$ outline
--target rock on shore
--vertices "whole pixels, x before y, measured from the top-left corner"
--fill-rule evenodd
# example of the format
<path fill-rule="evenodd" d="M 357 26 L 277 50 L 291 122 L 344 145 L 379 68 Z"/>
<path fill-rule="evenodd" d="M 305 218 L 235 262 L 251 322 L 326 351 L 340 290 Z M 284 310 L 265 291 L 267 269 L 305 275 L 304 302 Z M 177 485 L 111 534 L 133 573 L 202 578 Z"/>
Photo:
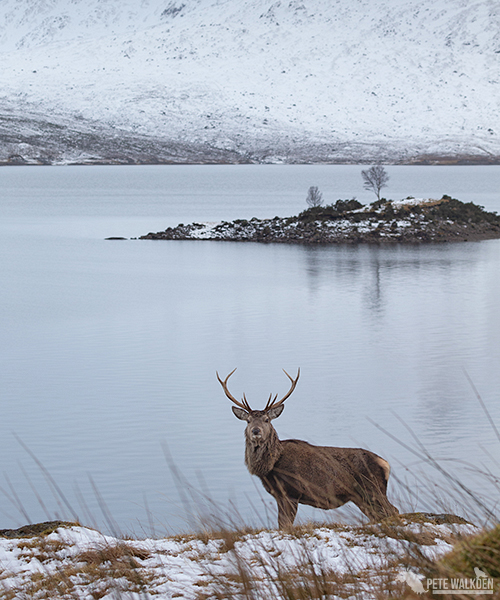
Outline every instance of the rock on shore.
<path fill-rule="evenodd" d="M 149 233 L 139 238 L 153 240 L 196 240 L 245 241 L 271 243 L 318 244 L 345 243 L 376 243 L 401 242 L 405 243 L 469 241 L 500 238 L 500 216 L 472 203 L 464 203 L 445 195 L 440 200 L 408 198 L 398 201 L 382 199 L 365 206 L 354 200 L 339 200 L 334 204 L 306 209 L 297 216 L 268 219 L 240 219 L 230 222 L 181 224 L 156 233 Z"/>

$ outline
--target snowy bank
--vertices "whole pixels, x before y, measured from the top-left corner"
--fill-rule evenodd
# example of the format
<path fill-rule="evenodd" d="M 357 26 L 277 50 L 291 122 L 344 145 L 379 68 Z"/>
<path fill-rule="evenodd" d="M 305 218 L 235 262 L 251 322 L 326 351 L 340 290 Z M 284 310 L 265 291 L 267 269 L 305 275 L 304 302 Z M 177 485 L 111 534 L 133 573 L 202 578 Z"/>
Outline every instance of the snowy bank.
<path fill-rule="evenodd" d="M 81 600 L 92 598 L 110 599 L 156 598 L 160 599 L 181 598 L 187 599 L 240 597 L 265 598 L 299 597 L 286 595 L 288 587 L 319 585 L 325 588 L 323 597 L 351 596 L 370 598 L 380 586 L 403 590 L 409 576 L 418 576 L 413 560 L 417 554 L 433 561 L 451 550 L 456 540 L 478 532 L 478 528 L 456 516 L 416 513 L 392 519 L 386 523 L 357 526 L 335 524 L 298 527 L 287 533 L 269 530 L 246 533 L 231 531 L 158 539 L 133 540 L 110 537 L 92 529 L 69 523 L 48 523 L 46 532 L 40 524 L 31 536 L 29 527 L 14 531 L 0 532 L 0 596 L 7 599 L 70 598 Z"/>

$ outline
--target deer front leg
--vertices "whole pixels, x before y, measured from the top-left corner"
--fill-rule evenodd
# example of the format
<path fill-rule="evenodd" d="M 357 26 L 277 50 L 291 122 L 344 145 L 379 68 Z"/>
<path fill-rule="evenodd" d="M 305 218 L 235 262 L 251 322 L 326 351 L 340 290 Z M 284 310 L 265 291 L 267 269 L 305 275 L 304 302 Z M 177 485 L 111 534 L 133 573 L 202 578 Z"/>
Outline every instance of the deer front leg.
<path fill-rule="evenodd" d="M 286 529 L 292 527 L 298 508 L 298 500 L 284 496 L 277 497 L 278 513 L 278 525 L 280 530 Z"/>

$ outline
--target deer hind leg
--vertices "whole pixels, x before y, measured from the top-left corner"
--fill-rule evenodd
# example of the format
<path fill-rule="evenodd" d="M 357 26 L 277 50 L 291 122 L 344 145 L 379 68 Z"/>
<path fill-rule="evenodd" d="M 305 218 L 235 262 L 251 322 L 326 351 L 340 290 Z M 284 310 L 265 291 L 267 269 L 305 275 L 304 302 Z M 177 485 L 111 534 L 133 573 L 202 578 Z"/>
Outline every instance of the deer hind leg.
<path fill-rule="evenodd" d="M 375 521 L 383 519 L 387 517 L 399 514 L 399 510 L 389 502 L 385 494 L 380 491 L 372 490 L 372 494 L 366 490 L 360 490 L 352 499 L 352 500 L 358 507 L 370 520 Z"/>
<path fill-rule="evenodd" d="M 399 514 L 399 510 L 388 501 L 386 494 L 385 489 L 381 489 L 376 482 L 372 482 L 372 486 L 360 485 L 356 486 L 355 492 L 351 499 L 358 507 L 370 520 L 375 521 Z"/>
<path fill-rule="evenodd" d="M 362 512 L 372 521 L 378 521 L 385 518 L 399 514 L 398 509 L 391 504 L 386 498 L 371 498 L 371 499 L 360 501 L 362 502 L 355 501 L 355 503 Z"/>
<path fill-rule="evenodd" d="M 280 530 L 286 529 L 292 527 L 295 518 L 297 513 L 298 507 L 298 500 L 284 496 L 280 496 L 277 500 L 278 510 L 278 525 Z"/>
<path fill-rule="evenodd" d="M 375 461 L 380 467 L 382 472 L 377 476 L 366 476 L 359 480 L 355 490 L 355 496 L 352 500 L 364 514 L 372 520 L 380 520 L 390 516 L 399 514 L 398 509 L 391 504 L 387 498 L 387 484 L 390 472 L 390 468 L 389 463 L 380 457 L 376 456 Z"/>
<path fill-rule="evenodd" d="M 379 518 L 384 518 L 390 516 L 399 515 L 399 510 L 395 506 L 390 503 L 385 494 L 378 497 L 374 498 L 373 504 L 378 514 Z"/>

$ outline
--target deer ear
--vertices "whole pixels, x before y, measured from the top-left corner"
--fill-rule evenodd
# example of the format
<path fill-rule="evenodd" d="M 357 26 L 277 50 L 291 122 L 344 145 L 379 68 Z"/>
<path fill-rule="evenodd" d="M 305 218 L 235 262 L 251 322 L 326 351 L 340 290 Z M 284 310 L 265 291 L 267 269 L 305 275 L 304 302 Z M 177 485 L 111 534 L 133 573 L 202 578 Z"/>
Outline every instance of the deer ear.
<path fill-rule="evenodd" d="M 232 410 L 234 414 L 238 419 L 246 421 L 248 420 L 248 412 L 242 409 L 235 406 L 231 406 Z"/>
<path fill-rule="evenodd" d="M 276 418 L 279 417 L 284 409 L 284 404 L 283 404 L 273 408 L 272 408 L 268 411 L 268 415 L 271 420 Z"/>

